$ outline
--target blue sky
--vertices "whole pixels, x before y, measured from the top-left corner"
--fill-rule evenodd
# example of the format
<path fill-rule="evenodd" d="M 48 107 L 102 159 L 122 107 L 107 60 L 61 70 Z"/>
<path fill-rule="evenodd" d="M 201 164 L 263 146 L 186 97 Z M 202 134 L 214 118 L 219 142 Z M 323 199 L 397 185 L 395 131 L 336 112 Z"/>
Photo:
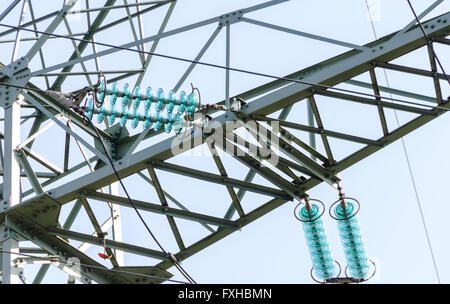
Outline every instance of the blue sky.
<path fill-rule="evenodd" d="M 437 283 L 436 277 L 401 142 L 397 141 L 346 170 L 340 174 L 345 193 L 361 202 L 360 222 L 368 255 L 376 261 L 378 271 L 371 283 Z M 183 262 L 184 267 L 199 283 L 312 283 L 309 274 L 311 265 L 301 226 L 292 213 L 296 203 L 290 202 Z M 450 214 L 448 178 L 450 142 L 445 134 L 450 117 L 446 114 L 404 137 L 442 283 L 450 283 L 449 244 L 447 234 Z M 281 76 L 296 71 L 347 51 L 345 47 L 328 44 L 239 22 L 231 27 L 231 66 Z M 361 45 L 374 40 L 365 0 L 329 1 L 292 0 L 260 11 L 249 13 L 247 17 L 294 29 Z M 225 188 L 157 171 L 163 188 L 195 211 L 222 217 L 230 201 Z M 326 128 L 374 138 L 380 135 L 373 126 L 378 118 L 376 109 L 323 98 L 317 100 Z M 166 29 L 172 29 L 263 2 L 230 0 L 226 1 L 179 0 Z M 193 59 L 216 28 L 213 24 L 162 40 L 155 52 Z M 400 29 L 414 18 L 406 2 L 381 0 L 377 4 L 375 27 L 379 38 Z M 201 90 L 203 102 L 214 103 L 224 98 L 224 71 L 206 67 L 196 67 L 181 89 L 189 91 L 191 81 Z M 168 90 L 175 85 L 189 64 L 154 57 L 142 85 Z M 387 71 L 391 87 L 430 96 L 434 94 L 432 79 Z M 133 211 L 122 208 L 124 241 L 155 248 Z M 70 40 L 51 39 L 42 49 L 50 65 L 65 61 L 73 50 Z M 168 251 L 176 251 L 176 244 L 164 217 L 146 214 L 145 219 Z M 134 53 L 120 52 L 100 59 L 104 70 L 136 68 L 140 62 Z M 61 163 L 63 142 L 48 150 L 52 138 L 63 138 L 61 130 L 54 127 L 34 147 L 40 154 Z M 270 79 L 231 72 L 230 93 L 234 95 L 265 83 Z M 124 179 L 132 197 L 158 203 L 156 193 L 137 176 Z M 119 45 L 131 41 L 131 32 L 127 23 L 96 35 L 97 41 Z M 225 33 L 224 29 L 201 60 L 225 65 Z M 177 156 L 176 163 L 215 173 L 215 166 L 210 156 Z M 326 214 L 324 219 L 333 253 L 338 261 L 345 264 L 336 224 Z M 428 56 L 424 48 L 393 62 L 429 70 Z M 320 199 L 329 207 L 337 198 L 337 192 L 325 183 L 309 191 L 312 198 Z M 179 225 L 185 242 L 189 244 L 205 233 L 198 224 L 180 220 Z M 156 33 L 166 10 L 162 8 L 144 16 L 145 35 Z M 248 170 L 229 157 L 222 157 L 230 176 L 243 179 Z M 336 158 L 340 159 L 359 146 L 330 139 Z M 290 121 L 307 124 L 306 102 L 299 102 L 288 117 Z M 34 15 L 39 16 L 60 8 L 60 1 L 50 5 L 48 1 L 33 1 Z M 270 198 L 248 193 L 242 202 L 244 210 L 251 210 Z M 85 77 L 70 77 L 62 87 L 67 91 L 78 89 L 87 85 Z M 447 48 L 436 44 L 435 49 L 446 70 L 450 71 L 450 56 Z M 0 44 L 0 62 L 10 62 L 13 44 Z M 126 254 L 125 263 L 135 265 L 151 265 L 155 261 Z M 92 233 L 83 213 L 72 229 L 88 233 Z M 44 282 L 57 282 L 65 279 L 65 274 L 53 268 Z M 85 21 L 74 18 L 69 21 L 73 32 L 85 31 Z M 417 12 L 422 12 L 435 0 L 412 1 Z M 427 19 L 448 12 L 450 5 L 445 0 Z M 104 205 L 96 204 L 92 207 L 99 213 L 99 223 L 106 219 L 107 213 Z M 17 26 L 18 13 L 17 9 L 1 22 Z M 393 110 L 386 111 L 388 126 L 395 128 L 396 122 Z M 126 15 L 122 8 L 110 14 L 105 23 Z M 23 42 L 19 54 L 23 56 L 33 43 Z M 450 96 L 450 87 L 441 81 L 443 96 Z M 32 70 L 41 69 L 37 55 L 30 65 Z M 32 82 L 45 89 L 43 78 L 35 78 Z M 385 85 L 384 74 L 380 69 L 377 73 L 380 84 Z M 103 249 L 93 246 L 87 253 L 94 255 Z M 71 203 L 63 207 L 62 218 L 70 211 Z M 32 266 L 26 269 L 30 279 L 37 268 Z M 82 160 L 81 156 L 74 153 L 72 165 Z M 400 122 L 405 122 L 410 116 L 398 113 Z M 10 1 L 1 1 L 0 11 L 5 9 Z M 100 7 L 104 1 L 92 1 L 91 6 Z M 157 137 L 139 148 L 144 147 L 162 139 Z M 355 79 L 369 81 L 368 73 Z M 44 30 L 49 22 L 41 22 L 39 29 Z M 259 177 L 254 182 L 271 185 Z M 183 279 L 175 269 L 171 269 L 177 279 Z M 94 62 L 87 62 L 88 71 L 94 68 Z M 294 133 L 306 141 L 307 134 Z M 61 25 L 56 33 L 66 34 Z M 133 85 L 137 77 L 126 80 Z M 30 37 L 31 33 L 24 33 L 22 37 Z M 82 70 L 78 65 L 73 71 Z M 130 132 L 141 132 L 139 128 Z"/>

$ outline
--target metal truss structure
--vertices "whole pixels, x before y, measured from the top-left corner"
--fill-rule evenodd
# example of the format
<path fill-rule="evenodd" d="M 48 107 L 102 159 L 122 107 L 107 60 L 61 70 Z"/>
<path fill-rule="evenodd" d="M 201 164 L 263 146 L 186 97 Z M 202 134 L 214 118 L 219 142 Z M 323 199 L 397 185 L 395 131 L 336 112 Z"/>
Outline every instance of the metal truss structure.
<path fill-rule="evenodd" d="M 128 200 L 120 195 L 117 179 L 90 125 L 86 125 L 78 114 L 58 103 L 32 83 L 34 79 L 44 78 L 48 88 L 59 91 L 69 77 L 84 76 L 89 87 L 95 84 L 90 78 L 100 72 L 102 59 L 107 56 L 120 60 L 126 48 L 148 51 L 134 53 L 142 67 L 132 70 L 102 70 L 106 76 L 115 75 L 109 82 L 137 76 L 135 86 L 140 85 L 161 40 L 181 33 L 213 24 L 218 26 L 173 88 L 179 90 L 220 32 L 226 31 L 225 99 L 216 104 L 229 106 L 234 97 L 245 101 L 238 110 L 211 113 L 211 119 L 200 128 L 192 127 L 183 139 L 151 130 L 133 135 L 120 126 L 98 125 L 100 134 L 114 158 L 116 168 L 122 178 L 137 177 L 142 183 L 141 189 L 154 188 L 156 195 L 145 200 L 134 199 L 135 206 L 145 213 L 153 213 L 165 217 L 178 247 L 176 258 L 182 261 L 258 219 L 289 201 L 302 200 L 308 191 L 324 181 L 333 186 L 339 181 L 338 173 L 445 113 L 450 107 L 449 99 L 442 94 L 441 85 L 444 75 L 438 71 L 435 58 L 416 23 L 412 22 L 399 31 L 365 45 L 357 45 L 267 23 L 246 17 L 248 13 L 282 3 L 287 0 L 276 0 L 245 8 L 172 30 L 165 30 L 177 2 L 172 0 L 128 3 L 114 0 L 106 0 L 103 7 L 90 7 L 87 0 L 86 7 L 76 12 L 87 17 L 87 33 L 73 33 L 67 20 L 77 0 L 65 0 L 62 9 L 43 16 L 34 16 L 31 0 L 10 0 L 11 4 L 0 15 L 0 21 L 14 9 L 22 6 L 19 27 L 36 30 L 40 22 L 51 21 L 44 32 L 53 33 L 63 27 L 71 38 L 81 36 L 82 41 L 72 40 L 73 47 L 65 61 L 49 64 L 41 48 L 55 36 L 35 32 L 35 38 L 20 38 L 24 30 L 2 28 L 0 38 L 15 33 L 13 59 L 0 65 L 0 103 L 5 112 L 4 129 L 1 134 L 2 195 L 0 210 L 2 283 L 18 283 L 23 277 L 23 267 L 39 260 L 16 255 L 21 253 L 53 258 L 44 263 L 32 282 L 40 284 L 51 265 L 69 273 L 69 282 L 73 282 L 74 276 L 69 260 L 74 258 L 81 263 L 79 280 L 84 283 L 160 283 L 171 278 L 172 262 L 159 250 L 123 241 L 122 228 L 129 224 L 121 216 L 121 211 L 131 207 Z M 242 22 L 349 48 L 348 52 L 286 76 L 299 82 L 277 79 L 235 96 L 229 94 L 230 60 L 230 26 Z M 224 187 L 230 196 L 216 202 L 227 206 L 227 213 L 220 217 L 192 211 L 168 192 L 158 177 L 162 171 L 170 172 L 181 183 L 189 177 L 208 184 L 213 183 Z M 319 100 L 325 99 L 359 104 L 378 112 L 379 121 L 371 126 L 374 137 L 368 138 L 327 128 L 318 105 Z M 424 96 L 404 90 L 379 86 L 376 69 L 388 69 L 428 78 L 435 88 L 435 96 Z M 97 34 L 128 22 L 132 32 L 131 41 L 120 46 L 100 49 L 93 43 Z M 180 155 L 206 145 L 217 168 L 206 171 L 177 164 L 175 156 Z M 423 22 L 428 37 L 435 43 L 450 45 L 450 12 Z M 62 129 L 62 138 L 52 140 L 55 147 L 62 144 L 63 166 L 55 164 L 56 160 L 34 150 L 33 145 L 42 139 L 51 126 Z M 399 65 L 391 62 L 424 47 L 428 48 L 430 69 L 426 70 Z M 156 35 L 146 36 L 143 31 L 143 17 L 156 9 L 166 14 Z M 216 149 L 224 149 L 247 173 L 244 179 L 232 178 Z M 192 221 L 204 230 L 195 241 L 186 242 L 178 224 L 180 220 Z M 338 159 L 329 139 L 358 144 L 358 150 Z M 309 106 L 309 124 L 301 124 L 296 118 L 288 119 L 291 108 L 306 102 Z M 384 116 L 387 110 L 409 113 L 410 119 L 395 128 L 389 127 Z M 156 261 L 153 266 L 128 266 L 124 264 L 124 254 L 138 255 Z M 83 208 L 88 217 L 93 233 L 78 232 L 73 227 Z M 91 245 L 103 247 L 112 258 L 106 262 L 86 252 Z M 240 203 L 248 192 L 261 195 L 260 205 L 253 209 Z M 361 95 L 332 88 L 344 84 L 356 89 L 371 89 L 373 94 Z M 379 97 L 387 93 L 430 105 L 408 104 Z M 116 9 L 126 10 L 127 16 L 105 24 L 106 16 Z M 18 57 L 18 51 L 25 40 L 33 42 L 24 57 Z M 83 160 L 75 165 L 69 165 L 74 153 L 81 153 Z M 372 82 L 362 82 L 353 78 L 368 72 Z M 310 135 L 309 143 L 301 139 L 294 132 L 303 132 Z M 63 218 L 60 210 L 67 204 L 71 204 L 71 211 Z M 40 60 L 41 69 L 31 70 L 29 64 Z M 443 1 L 438 2 L 420 15 L 421 19 Z M 323 149 L 316 148 L 315 135 L 320 138 Z M 254 182 L 256 175 L 266 180 L 266 184 Z M 94 62 L 95 70 L 88 70 L 87 62 Z M 25 14 L 32 15 L 32 21 L 24 22 Z M 75 141 L 78 149 L 71 149 L 70 141 Z M 259 136 L 257 130 L 266 132 L 267 137 Z M 272 164 L 268 159 L 275 156 L 278 161 Z M 74 67 L 81 67 L 83 71 L 73 72 Z M 222 140 L 230 150 L 217 143 Z M 156 139 L 151 144 L 144 146 L 144 142 Z M 136 7 L 137 13 L 130 12 L 130 7 Z M 26 122 L 32 122 L 31 127 L 25 128 Z M 31 241 L 35 246 L 22 246 Z M 103 214 L 97 213 L 101 204 Z"/>

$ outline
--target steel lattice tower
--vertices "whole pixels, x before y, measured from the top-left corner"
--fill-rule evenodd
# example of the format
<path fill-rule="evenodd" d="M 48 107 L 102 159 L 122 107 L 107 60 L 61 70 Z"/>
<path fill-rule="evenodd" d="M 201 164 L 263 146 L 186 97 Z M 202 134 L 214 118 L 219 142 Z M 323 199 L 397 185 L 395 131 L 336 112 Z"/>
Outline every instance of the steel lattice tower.
<path fill-rule="evenodd" d="M 107 0 L 100 7 L 88 0 L 77 13 L 84 17 L 81 21 L 87 30 L 80 33 L 74 32 L 68 19 L 75 11 L 77 0 L 65 0 L 62 8 L 55 4 L 54 12 L 41 16 L 34 16 L 32 0 L 10 0 L 6 10 L 0 14 L 0 22 L 14 10 L 21 10 L 19 24 L 24 30 L 1 27 L 0 37 L 14 34 L 12 61 L 0 63 L 0 104 L 5 113 L 4 128 L 1 132 L 3 185 L 0 211 L 2 283 L 19 283 L 26 263 L 35 263 L 36 259 L 17 256 L 13 253 L 48 256 L 70 263 L 50 261 L 42 266 L 32 282 L 40 283 L 51 265 L 69 273 L 69 283 L 74 279 L 70 261 L 82 262 L 79 281 L 105 283 L 160 283 L 173 276 L 168 270 L 173 265 L 161 251 L 143 244 L 126 242 L 122 228 L 129 224 L 121 214 L 131 207 L 127 199 L 121 196 L 117 179 L 102 150 L 93 128 L 83 122 L 83 118 L 39 90 L 94 86 L 100 71 L 108 78 L 108 83 L 129 80 L 132 87 L 143 85 L 144 76 L 152 67 L 151 63 L 159 43 L 183 33 L 214 25 L 215 29 L 181 75 L 173 76 L 178 79 L 172 89 L 177 92 L 186 85 L 192 72 L 219 34 L 225 33 L 225 98 L 215 104 L 229 106 L 235 97 L 245 100 L 238 112 L 211 112 L 212 119 L 204 126 L 222 130 L 222 139 L 234 152 L 224 149 L 247 174 L 241 179 L 230 177 L 219 153 L 210 156 L 217 167 L 207 171 L 177 163 L 177 153 L 181 155 L 202 146 L 212 152 L 222 147 L 211 143 L 211 134 L 195 126 L 182 141 L 190 144 L 188 151 L 173 148 L 175 135 L 153 130 L 135 133 L 117 125 L 97 124 L 101 136 L 114 158 L 116 168 L 122 178 L 134 177 L 141 189 L 153 189 L 147 199 L 135 199 L 134 203 L 141 212 L 156 214 L 166 221 L 177 246 L 176 258 L 181 262 L 288 202 L 302 200 L 306 192 L 324 181 L 334 187 L 339 181 L 339 173 L 443 114 L 450 108 L 447 97 L 442 94 L 441 84 L 445 77 L 438 69 L 435 58 L 415 20 L 396 32 L 365 45 L 357 45 L 253 19 L 246 15 L 252 12 L 269 9 L 288 0 L 273 0 L 170 30 L 165 30 L 177 4 L 175 0 L 142 2 Z M 304 83 L 276 79 L 234 96 L 230 95 L 230 30 L 237 23 L 246 23 L 348 48 L 347 52 L 286 76 Z M 379 121 L 372 125 L 376 138 L 368 138 L 327 128 L 316 100 L 324 97 L 359 104 L 378 112 Z M 227 211 L 221 216 L 192 211 L 170 193 L 158 177 L 162 171 L 170 172 L 178 184 L 190 177 L 207 185 L 211 183 L 222 186 L 230 196 L 220 202 Z M 386 69 L 428 78 L 435 88 L 435 96 L 427 96 L 379 85 L 376 69 Z M 449 46 L 450 12 L 423 22 L 427 36 L 433 42 Z M 147 52 L 124 53 L 122 49 L 87 43 L 97 41 L 96 36 L 109 31 L 114 36 L 114 25 L 128 25 L 131 33 L 121 47 Z M 411 68 L 390 62 L 428 46 L 430 69 Z M 32 146 L 46 135 L 50 127 L 60 129 L 61 138 L 51 139 L 54 145 L 47 150 L 62 150 L 61 160 L 36 152 Z M 371 91 L 372 95 L 389 94 L 432 106 L 426 107 L 329 89 L 344 84 Z M 359 144 L 360 148 L 337 159 L 329 138 Z M 149 36 L 142 31 L 146 15 L 155 12 L 163 16 L 156 34 Z M 385 113 L 388 109 L 411 114 L 409 120 L 394 128 L 387 125 Z M 61 40 L 72 46 L 61 48 L 63 60 L 46 58 L 44 46 Z M 177 222 L 181 219 L 195 223 L 203 232 L 187 241 Z M 129 253 L 158 261 L 152 266 L 130 266 L 125 264 L 124 253 Z M 288 119 L 291 109 L 307 102 L 309 121 L 304 125 L 294 118 Z M 102 247 L 105 240 L 111 268 L 86 251 L 92 245 Z M 280 161 L 273 165 L 251 148 L 258 144 L 247 138 L 254 138 Z M 64 36 L 83 40 L 69 40 L 35 32 L 33 38 L 22 39 L 25 29 L 37 30 L 37 25 L 42 32 L 51 33 L 65 32 Z M 256 208 L 244 207 L 241 202 L 246 193 L 256 193 L 263 197 Z M 91 233 L 75 229 L 73 225 L 81 215 L 81 209 L 88 217 Z M 121 69 L 115 67 L 125 57 L 137 61 L 138 68 Z M 262 138 L 244 124 L 264 129 L 270 138 Z M 362 82 L 353 78 L 369 72 L 371 82 Z M 71 77 L 78 77 L 78 87 L 64 86 Z M 311 137 L 308 143 L 296 136 L 294 132 L 303 132 Z M 127 12 L 111 21 L 107 17 L 119 10 Z M 67 203 L 72 209 L 62 217 L 61 210 Z M 35 85 L 36 79 L 44 80 L 48 87 Z M 421 18 L 443 2 L 438 0 Z M 76 153 L 81 160 L 77 165 L 71 161 Z M 272 128 L 269 122 L 278 122 L 279 129 Z M 254 181 L 256 176 L 265 180 L 264 184 Z M 317 148 L 316 135 L 324 149 Z M 24 57 L 19 57 L 19 50 L 26 50 Z M 271 142 L 277 142 L 277 149 L 271 149 Z M 29 240 L 34 246 L 21 246 Z M 140 276 L 140 274 L 155 276 L 161 279 Z M 103 234 L 109 230 L 106 242 Z"/>

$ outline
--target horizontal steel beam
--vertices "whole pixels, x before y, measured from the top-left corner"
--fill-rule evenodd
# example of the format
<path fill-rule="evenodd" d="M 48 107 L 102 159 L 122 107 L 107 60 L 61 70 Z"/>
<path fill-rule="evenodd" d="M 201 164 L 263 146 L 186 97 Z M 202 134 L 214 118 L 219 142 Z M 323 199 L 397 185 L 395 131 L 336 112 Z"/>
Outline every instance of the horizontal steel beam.
<path fill-rule="evenodd" d="M 108 6 L 93 8 L 76 10 L 72 10 L 67 13 L 68 15 L 72 14 L 76 14 L 92 12 L 99 11 L 114 9 L 124 8 L 136 6 L 141 6 L 159 4 L 163 4 L 175 1 L 177 0 L 162 0 L 160 1 L 149 1 L 134 3 L 129 3 L 121 5 Z"/>
<path fill-rule="evenodd" d="M 349 94 L 335 92 L 324 90 L 314 90 L 315 94 L 328 97 L 350 101 L 367 105 L 376 106 L 380 106 L 384 108 L 388 108 L 401 111 L 424 115 L 436 116 L 436 111 L 432 109 L 432 110 L 400 104 L 376 100 Z"/>
<path fill-rule="evenodd" d="M 36 177 L 41 178 L 53 178 L 59 175 L 57 175 L 53 173 L 43 172 L 36 172 L 35 171 Z M 24 173 L 26 172 L 21 172 L 21 177 L 26 177 L 28 176 Z M 2 169 L 0 172 L 0 176 L 2 176 L 4 175 L 4 171 Z M 2 185 L 1 183 L 0 186 Z"/>
<path fill-rule="evenodd" d="M 137 209 L 141 210 L 175 217 L 187 220 L 194 221 L 202 223 L 209 224 L 221 227 L 233 229 L 239 229 L 240 227 L 237 223 L 232 221 L 188 211 L 167 207 L 160 205 L 137 200 L 132 200 Z M 132 206 L 127 198 L 117 196 L 98 192 L 94 191 L 88 191 L 82 194 L 87 198 L 100 201 L 112 203 L 123 206 L 128 207 L 132 207 Z"/>
<path fill-rule="evenodd" d="M 106 247 L 144 256 L 160 260 L 164 260 L 168 259 L 166 255 L 162 252 L 150 249 L 116 241 L 107 239 L 106 242 Z M 80 241 L 103 247 L 104 242 L 103 238 L 97 237 L 90 235 L 68 230 L 63 229 L 59 228 L 50 228 L 46 230 L 50 235 L 57 236 L 64 238 Z"/>
<path fill-rule="evenodd" d="M 418 100 L 429 102 L 437 104 L 438 103 L 436 98 L 419 94 L 414 93 L 396 89 L 388 87 L 380 86 L 379 84 L 378 88 L 379 86 L 380 91 L 388 93 L 395 95 L 411 98 Z M 346 81 L 344 82 L 348 84 L 373 90 L 373 84 L 371 83 L 364 82 L 351 79 L 351 80 Z"/>
<path fill-rule="evenodd" d="M 449 45 L 450 45 L 450 39 L 444 38 L 432 38 L 431 40 L 442 44 Z"/>
<path fill-rule="evenodd" d="M 197 179 L 229 186 L 240 188 L 249 191 L 269 196 L 290 200 L 291 198 L 286 192 L 276 189 L 239 180 L 232 178 L 206 172 L 177 165 L 159 161 L 151 161 L 149 164 L 151 167 L 165 171 L 191 177 Z"/>
<path fill-rule="evenodd" d="M 315 40 L 333 44 L 338 45 L 349 48 L 364 51 L 368 50 L 367 47 L 345 42 L 338 40 L 309 33 L 291 29 L 264 22 L 248 18 L 243 17 L 241 20 L 248 23 L 268 28 L 275 30 L 300 36 Z"/>
<path fill-rule="evenodd" d="M 356 136 L 324 129 L 309 126 L 291 122 L 282 120 L 279 120 L 259 115 L 252 115 L 252 118 L 258 121 L 268 121 L 266 122 L 274 121 L 278 122 L 280 126 L 284 126 L 284 127 L 317 134 L 324 135 L 331 137 L 349 141 L 361 144 L 379 146 L 383 146 L 378 141 Z"/>
<path fill-rule="evenodd" d="M 436 73 L 434 72 L 421 69 L 404 66 L 390 63 L 378 62 L 373 62 L 372 64 L 376 67 L 383 68 L 395 71 L 403 72 L 412 74 L 417 75 L 431 77 L 437 77 L 444 80 L 446 79 L 445 75 L 441 73 Z"/>

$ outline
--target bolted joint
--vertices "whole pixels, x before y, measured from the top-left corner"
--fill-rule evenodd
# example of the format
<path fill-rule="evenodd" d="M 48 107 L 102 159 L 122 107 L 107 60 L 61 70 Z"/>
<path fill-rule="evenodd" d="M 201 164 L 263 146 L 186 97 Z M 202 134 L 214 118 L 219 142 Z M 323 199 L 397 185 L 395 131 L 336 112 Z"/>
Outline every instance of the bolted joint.
<path fill-rule="evenodd" d="M 225 14 L 219 17 L 219 25 L 217 26 L 221 27 L 233 24 L 241 21 L 242 18 L 244 13 L 243 13 L 242 9 L 237 11 Z"/>

